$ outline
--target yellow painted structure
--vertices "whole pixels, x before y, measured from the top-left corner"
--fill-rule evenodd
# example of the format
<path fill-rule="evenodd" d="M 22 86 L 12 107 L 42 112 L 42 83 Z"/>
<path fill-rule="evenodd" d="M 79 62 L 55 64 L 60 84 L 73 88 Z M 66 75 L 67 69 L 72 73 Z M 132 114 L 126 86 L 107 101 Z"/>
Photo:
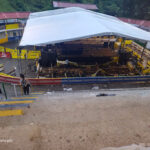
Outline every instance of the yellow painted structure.
<path fill-rule="evenodd" d="M 127 65 L 130 70 L 133 70 L 134 68 L 133 64 L 131 62 L 127 62 Z"/>
<path fill-rule="evenodd" d="M 1 110 L 0 112 L 0 116 L 12 116 L 23 115 L 23 111 L 19 109 L 17 110 Z"/>
<path fill-rule="evenodd" d="M 130 47 L 126 47 L 126 51 L 128 52 L 132 52 L 133 51 Z"/>
<path fill-rule="evenodd" d="M 119 42 L 115 42 L 114 45 L 115 50 L 119 50 L 120 46 L 121 43 Z"/>
<path fill-rule="evenodd" d="M 19 24 L 7 24 L 9 25 L 5 25 L 6 29 L 6 30 L 13 29 L 18 29 L 19 28 Z"/>
<path fill-rule="evenodd" d="M 145 75 L 150 74 L 150 68 L 143 70 L 142 74 L 143 73 Z"/>
<path fill-rule="evenodd" d="M 20 50 L 14 49 L 6 48 L 2 46 L 0 46 L 0 52 L 7 52 L 11 53 L 12 59 L 38 59 L 41 55 L 41 51 L 30 50 L 26 51 L 28 50 L 21 50 L 21 54 L 19 51 Z"/>
<path fill-rule="evenodd" d="M 0 102 L 0 105 L 9 104 L 20 104 L 33 103 L 33 101 L 32 100 L 28 100 L 26 101 L 6 101 Z"/>
<path fill-rule="evenodd" d="M 12 97 L 14 98 L 10 98 L 13 99 L 35 99 L 39 97 Z"/>
<path fill-rule="evenodd" d="M 7 36 L 4 38 L 0 39 L 0 44 L 2 44 L 8 42 L 8 37 Z"/>
<path fill-rule="evenodd" d="M 150 61 L 149 62 L 148 60 L 147 65 L 150 66 Z"/>
<path fill-rule="evenodd" d="M 4 52 L 4 47 L 2 46 L 0 46 L 0 52 Z"/>
<path fill-rule="evenodd" d="M 27 50 L 21 50 L 21 54 L 19 51 L 20 50 L 15 49 L 14 51 L 13 49 L 8 51 L 10 52 L 13 59 L 28 59 L 28 57 Z M 34 58 L 33 57 L 33 59 L 34 59 Z"/>
<path fill-rule="evenodd" d="M 144 67 L 141 62 L 138 61 L 137 64 L 141 69 L 144 69 Z"/>
<path fill-rule="evenodd" d="M 12 76 L 1 72 L 0 75 L 0 76 L 9 77 L 14 77 Z"/>
<path fill-rule="evenodd" d="M 108 36 L 104 36 L 103 39 L 108 39 Z"/>
<path fill-rule="evenodd" d="M 18 53 L 19 51 L 15 49 L 14 51 L 13 49 L 8 51 L 11 53 L 11 57 L 14 59 L 17 59 L 18 57 Z M 7 53 L 7 50 L 6 51 Z"/>
<path fill-rule="evenodd" d="M 138 52 L 133 51 L 133 56 L 135 56 L 139 59 L 142 57 L 137 53 Z"/>
<path fill-rule="evenodd" d="M 132 40 L 125 40 L 125 45 L 131 45 L 132 44 Z"/>
<path fill-rule="evenodd" d="M 28 55 L 27 59 L 37 59 L 41 56 L 41 52 L 39 51 L 28 51 Z"/>
<path fill-rule="evenodd" d="M 118 63 L 119 59 L 119 57 L 113 57 L 113 62 Z"/>

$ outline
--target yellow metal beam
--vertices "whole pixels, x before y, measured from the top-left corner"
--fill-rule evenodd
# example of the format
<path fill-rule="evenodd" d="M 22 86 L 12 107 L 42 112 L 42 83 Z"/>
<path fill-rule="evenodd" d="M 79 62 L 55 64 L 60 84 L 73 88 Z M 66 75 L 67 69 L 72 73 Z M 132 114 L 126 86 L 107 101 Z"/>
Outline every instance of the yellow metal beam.
<path fill-rule="evenodd" d="M 9 104 L 19 104 L 23 103 L 24 104 L 29 103 L 33 103 L 33 100 L 28 100 L 26 101 L 6 101 L 0 102 L 0 105 Z"/>
<path fill-rule="evenodd" d="M 19 109 L 17 110 L 1 110 L 0 113 L 0 117 L 3 116 L 10 116 L 23 115 L 23 111 Z"/>

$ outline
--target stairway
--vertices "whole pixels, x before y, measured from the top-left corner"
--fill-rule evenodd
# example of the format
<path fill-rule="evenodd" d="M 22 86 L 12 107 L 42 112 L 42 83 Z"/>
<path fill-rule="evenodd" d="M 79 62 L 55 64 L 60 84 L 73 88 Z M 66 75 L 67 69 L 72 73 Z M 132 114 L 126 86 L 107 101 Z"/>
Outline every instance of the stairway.
<path fill-rule="evenodd" d="M 0 117 L 13 116 L 18 116 L 23 115 L 23 110 L 21 108 L 25 107 L 30 108 L 30 105 L 35 102 L 36 102 L 37 98 L 38 100 L 39 95 L 45 94 L 42 92 L 37 92 L 35 93 L 31 93 L 31 95 L 27 96 L 13 97 L 4 101 L 0 101 Z"/>

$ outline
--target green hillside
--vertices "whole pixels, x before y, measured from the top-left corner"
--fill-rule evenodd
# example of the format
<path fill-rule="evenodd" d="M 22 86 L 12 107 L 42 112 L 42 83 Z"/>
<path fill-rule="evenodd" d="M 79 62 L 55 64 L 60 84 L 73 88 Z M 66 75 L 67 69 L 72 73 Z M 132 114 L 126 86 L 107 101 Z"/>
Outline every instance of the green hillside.
<path fill-rule="evenodd" d="M 148 0 L 107 0 L 59 0 L 62 1 L 72 2 L 85 3 L 90 3 L 95 4 L 98 6 L 99 10 L 99 12 L 105 13 L 110 15 L 126 17 L 132 18 L 145 19 L 150 20 L 150 1 Z M 31 11 L 31 12 L 47 10 L 53 9 L 52 4 L 52 0 L 0 0 L 0 12 L 15 11 Z"/>
<path fill-rule="evenodd" d="M 5 11 L 3 12 L 12 11 L 10 12 L 15 11 L 30 11 L 32 12 L 45 10 L 50 9 L 52 9 L 52 2 L 51 4 L 50 0 L 0 0 L 0 12 Z"/>

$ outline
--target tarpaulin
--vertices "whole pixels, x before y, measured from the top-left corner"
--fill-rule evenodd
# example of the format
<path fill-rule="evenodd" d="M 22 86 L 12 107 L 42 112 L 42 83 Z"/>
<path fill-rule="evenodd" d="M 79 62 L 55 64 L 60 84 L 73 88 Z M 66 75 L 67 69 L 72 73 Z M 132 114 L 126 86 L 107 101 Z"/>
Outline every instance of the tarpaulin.
<path fill-rule="evenodd" d="M 115 17 L 87 10 L 80 8 L 75 7 L 71 8 L 60 9 L 41 12 L 35 13 L 31 13 L 27 22 L 22 39 L 21 38 L 20 46 L 35 45 L 39 45 L 53 44 L 63 42 L 76 40 L 80 39 L 89 38 L 95 36 L 114 35 L 128 38 L 129 39 L 136 39 L 144 41 L 150 41 L 150 32 L 145 31 L 134 26 L 124 22 Z"/>

